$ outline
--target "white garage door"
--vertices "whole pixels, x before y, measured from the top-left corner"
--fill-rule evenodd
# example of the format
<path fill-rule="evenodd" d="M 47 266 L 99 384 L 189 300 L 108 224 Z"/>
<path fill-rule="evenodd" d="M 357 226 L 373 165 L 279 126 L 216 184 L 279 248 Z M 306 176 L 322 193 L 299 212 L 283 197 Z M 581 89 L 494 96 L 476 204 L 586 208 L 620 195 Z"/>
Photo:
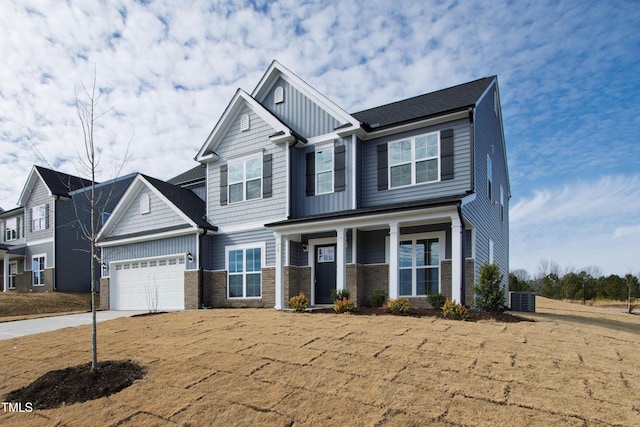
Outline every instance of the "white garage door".
<path fill-rule="evenodd" d="M 111 268 L 110 291 L 110 309 L 115 310 L 184 310 L 184 275 L 185 267 L 184 255 L 180 255 L 172 256 L 142 261 L 112 263 Z"/>

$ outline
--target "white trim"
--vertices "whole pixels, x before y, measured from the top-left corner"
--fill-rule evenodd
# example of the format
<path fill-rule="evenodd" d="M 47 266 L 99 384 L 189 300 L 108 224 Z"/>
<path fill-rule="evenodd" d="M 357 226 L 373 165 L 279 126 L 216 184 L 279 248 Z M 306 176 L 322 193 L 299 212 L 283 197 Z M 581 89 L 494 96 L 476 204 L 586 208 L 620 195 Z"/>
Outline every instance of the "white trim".
<path fill-rule="evenodd" d="M 446 232 L 442 231 L 432 232 L 408 234 L 399 234 L 398 245 L 398 257 L 399 255 L 399 245 L 401 241 L 406 240 L 412 241 L 412 291 L 411 295 L 401 295 L 399 288 L 400 285 L 399 280 L 399 274 L 401 269 L 398 258 L 398 296 L 407 297 L 420 297 L 425 295 L 418 295 L 416 292 L 417 281 L 416 280 L 417 265 L 413 265 L 413 261 L 415 261 L 415 246 L 413 246 L 413 242 L 423 239 L 432 239 L 436 238 L 438 241 L 438 262 L 437 266 L 438 270 L 438 293 L 440 293 L 442 288 L 441 274 L 442 270 L 442 262 L 445 258 Z"/>
<path fill-rule="evenodd" d="M 489 264 L 492 264 L 494 261 L 494 242 L 490 237 L 489 239 L 489 261 L 488 259 Z"/>
<path fill-rule="evenodd" d="M 308 239 L 307 265 L 311 267 L 310 288 L 311 292 L 310 299 L 311 305 L 315 305 L 315 276 L 316 246 L 320 246 L 324 245 L 335 244 L 337 250 L 337 237 L 326 237 L 328 238 Z M 336 287 L 337 285 L 337 265 L 338 261 L 336 258 Z"/>
<path fill-rule="evenodd" d="M 342 138 L 338 134 L 334 132 L 330 132 L 322 135 L 312 137 L 307 139 L 306 146 L 323 146 L 323 144 L 330 144 L 333 143 L 334 145 L 336 140 Z"/>
<path fill-rule="evenodd" d="M 227 163 L 226 164 L 250 160 L 259 157 L 263 157 L 265 153 L 265 149 L 261 147 L 260 148 L 256 148 L 252 150 L 247 151 L 228 157 L 221 157 L 218 159 L 222 162 L 221 164 Z"/>
<path fill-rule="evenodd" d="M 263 171 L 264 153 L 252 154 L 244 153 L 246 154 L 232 160 L 227 160 L 227 204 L 230 205 L 248 202 L 254 200 L 259 200 L 263 198 Z M 251 181 L 256 181 L 260 180 L 260 186 L 259 197 L 247 198 L 247 183 Z M 258 161 L 260 170 L 258 177 L 254 177 L 250 179 L 247 178 L 247 165 L 249 161 Z M 239 165 L 242 164 L 242 179 L 239 181 L 231 181 L 231 174 L 230 167 L 233 165 Z M 242 184 L 242 200 L 231 201 L 231 186 Z"/>
<path fill-rule="evenodd" d="M 32 254 L 30 258 L 31 258 L 30 262 L 31 270 L 31 276 L 30 285 L 36 287 L 38 287 L 45 286 L 44 279 L 44 272 L 46 271 L 47 265 L 47 257 L 46 253 L 42 253 L 40 254 Z M 42 283 L 38 284 L 34 284 L 33 267 L 33 260 L 36 258 L 44 258 L 44 265 L 42 266 L 38 266 L 42 268 L 42 270 L 38 270 L 38 271 L 42 271 L 43 276 L 42 279 Z"/>
<path fill-rule="evenodd" d="M 387 158 L 388 165 L 387 169 L 389 189 L 394 189 L 426 184 L 441 182 L 442 171 L 441 170 L 441 142 L 440 131 L 436 131 L 417 135 L 411 137 L 403 138 L 387 142 L 388 160 Z M 429 135 L 437 135 L 437 156 L 429 156 L 417 159 L 416 154 L 416 141 L 418 138 L 431 136 Z M 429 181 L 417 182 L 417 163 L 431 160 L 436 160 L 438 170 L 437 179 Z M 391 159 L 391 144 L 397 144 L 405 141 L 409 141 L 411 158 L 407 161 L 399 163 L 392 164 Z M 391 169 L 395 166 L 401 166 L 409 164 L 411 172 L 410 173 L 411 182 L 408 184 L 392 186 L 392 176 Z"/>
<path fill-rule="evenodd" d="M 445 115 L 410 123 L 386 129 L 370 132 L 365 135 L 360 136 L 360 139 L 365 141 L 404 132 L 448 122 L 455 120 L 468 118 L 470 113 L 466 110 L 463 111 L 452 113 Z"/>
<path fill-rule="evenodd" d="M 357 165 L 356 158 L 358 154 L 357 151 L 357 139 L 356 135 L 352 135 L 351 142 L 351 148 L 350 146 L 352 163 L 351 166 L 351 177 L 352 185 L 351 190 L 352 200 L 352 204 L 351 208 L 356 210 L 357 206 L 357 168 L 356 170 Z M 345 176 L 345 183 L 347 180 Z"/>
<path fill-rule="evenodd" d="M 28 242 L 28 246 L 32 246 L 42 244 L 51 243 L 55 242 L 53 238 L 44 238 L 46 239 L 32 240 L 34 241 L 29 240 Z"/>
<path fill-rule="evenodd" d="M 184 235 L 188 235 L 194 233 L 198 233 L 199 229 L 196 227 L 192 227 L 190 228 L 182 228 L 177 230 L 173 230 L 161 233 L 151 234 L 109 241 L 107 242 L 98 242 L 96 245 L 101 248 L 106 247 L 110 247 L 133 243 L 164 239 L 164 238 L 175 237 Z"/>
<path fill-rule="evenodd" d="M 314 165 L 315 175 L 315 190 L 314 195 L 319 195 L 330 194 L 334 193 L 335 171 L 335 146 L 328 144 L 323 144 L 320 146 L 316 146 L 314 158 L 315 166 Z M 326 170 L 318 171 L 318 154 L 321 153 L 327 152 L 327 150 L 331 152 L 330 156 L 331 162 L 330 168 Z M 330 174 L 331 178 L 331 184 L 328 191 L 318 192 L 319 184 L 318 179 L 320 174 Z"/>
<path fill-rule="evenodd" d="M 263 278 L 262 270 L 266 267 L 266 244 L 263 240 L 262 242 L 249 243 L 236 245 L 225 246 L 225 259 L 226 281 L 226 299 L 231 300 L 258 300 L 262 299 L 264 295 Z M 260 289 L 260 296 L 253 296 L 249 297 L 245 296 L 239 297 L 229 297 L 229 279 L 230 275 L 229 268 L 229 251 L 243 250 L 243 270 L 242 274 L 243 278 L 243 295 L 246 295 L 246 273 L 247 275 L 246 266 L 246 249 L 255 249 L 257 248 L 261 249 Z"/>
<path fill-rule="evenodd" d="M 224 226 L 219 226 L 218 233 L 231 233 L 261 229 L 266 229 L 264 224 L 275 222 L 284 221 L 288 219 L 285 217 L 279 217 L 277 218 L 267 218 L 260 222 L 249 223 L 245 223 L 236 225 Z"/>

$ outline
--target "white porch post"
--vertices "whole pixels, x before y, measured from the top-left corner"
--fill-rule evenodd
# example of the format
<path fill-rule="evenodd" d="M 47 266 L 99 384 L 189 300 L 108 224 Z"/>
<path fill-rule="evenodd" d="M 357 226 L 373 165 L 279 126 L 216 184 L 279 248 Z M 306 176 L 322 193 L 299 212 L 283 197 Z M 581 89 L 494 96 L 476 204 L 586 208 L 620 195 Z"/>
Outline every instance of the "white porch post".
<path fill-rule="evenodd" d="M 283 242 L 284 238 L 281 234 L 276 232 L 275 235 L 276 268 L 275 273 L 275 309 L 280 310 L 284 308 L 284 254 L 285 250 Z"/>
<path fill-rule="evenodd" d="M 3 290 L 4 292 L 8 292 L 9 288 L 9 256 L 6 252 L 4 255 L 3 274 Z"/>
<path fill-rule="evenodd" d="M 463 260 L 462 247 L 462 226 L 458 216 L 451 216 L 452 250 L 451 255 L 452 261 L 451 266 L 452 270 L 451 279 L 452 299 L 459 303 L 461 302 L 463 289 L 462 264 Z"/>
<path fill-rule="evenodd" d="M 346 264 L 345 249 L 345 228 L 337 228 L 337 237 L 336 241 L 337 245 L 336 264 L 336 289 L 339 290 L 345 289 L 345 268 Z"/>
<path fill-rule="evenodd" d="M 390 230 L 389 275 L 389 298 L 394 299 L 398 298 L 398 259 L 399 237 L 399 227 L 397 222 L 393 222 L 389 224 Z"/>

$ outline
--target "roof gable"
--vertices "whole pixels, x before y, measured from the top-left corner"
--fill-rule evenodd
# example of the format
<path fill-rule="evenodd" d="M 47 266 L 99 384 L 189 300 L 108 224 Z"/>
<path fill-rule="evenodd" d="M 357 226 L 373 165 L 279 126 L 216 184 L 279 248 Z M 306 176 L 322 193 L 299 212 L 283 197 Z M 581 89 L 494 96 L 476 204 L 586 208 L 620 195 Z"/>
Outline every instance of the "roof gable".
<path fill-rule="evenodd" d="M 474 106 L 494 80 L 496 76 L 492 76 L 444 89 L 410 98 L 354 113 L 352 114 L 370 130 L 388 127 L 408 122 L 432 117 L 466 109 Z"/>
<path fill-rule="evenodd" d="M 238 89 L 236 93 L 232 99 L 195 158 L 195 160 L 200 162 L 215 161 L 217 158 L 215 151 L 224 138 L 229 127 L 235 120 L 237 115 L 243 108 L 248 107 L 271 127 L 275 130 L 272 139 L 273 142 L 282 142 L 294 140 L 296 137 L 290 129 L 243 90 Z"/>
<path fill-rule="evenodd" d="M 91 180 L 86 179 L 38 166 L 34 166 L 31 171 L 22 191 L 18 204 L 22 207 L 26 203 L 30 193 L 35 185 L 39 178 L 47 188 L 51 196 L 68 197 L 70 192 L 86 187 L 91 185 Z"/>

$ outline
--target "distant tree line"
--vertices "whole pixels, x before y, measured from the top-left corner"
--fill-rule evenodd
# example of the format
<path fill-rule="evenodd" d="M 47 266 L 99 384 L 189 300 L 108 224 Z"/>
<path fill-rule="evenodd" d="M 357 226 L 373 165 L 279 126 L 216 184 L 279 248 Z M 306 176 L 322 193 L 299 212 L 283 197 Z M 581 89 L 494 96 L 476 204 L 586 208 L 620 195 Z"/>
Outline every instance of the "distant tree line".
<path fill-rule="evenodd" d="M 629 296 L 633 299 L 640 297 L 640 274 L 627 274 L 623 276 L 612 274 L 608 276 L 602 275 L 599 267 L 589 267 L 582 269 L 567 268 L 561 269 L 559 265 L 552 261 L 543 260 L 540 264 L 537 272 L 533 276 L 523 269 L 512 270 L 509 275 L 509 290 L 534 292 L 538 295 L 555 299 L 583 300 L 606 299 L 627 301 Z"/>

